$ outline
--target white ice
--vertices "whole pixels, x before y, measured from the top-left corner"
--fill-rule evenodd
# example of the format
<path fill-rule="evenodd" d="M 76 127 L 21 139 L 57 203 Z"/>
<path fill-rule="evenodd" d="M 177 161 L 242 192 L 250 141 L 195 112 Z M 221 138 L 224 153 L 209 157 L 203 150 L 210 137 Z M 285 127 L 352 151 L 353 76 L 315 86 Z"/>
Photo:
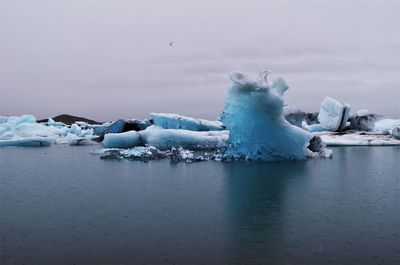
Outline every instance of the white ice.
<path fill-rule="evenodd" d="M 332 133 L 323 133 L 319 135 L 325 143 L 329 146 L 383 146 L 396 145 L 400 145 L 400 140 L 394 138 L 389 135 L 385 135 L 380 133 L 375 133 L 357 132 L 355 133 L 348 133 L 344 134 Z"/>
<path fill-rule="evenodd" d="M 72 140 L 81 137 L 85 137 L 90 135 L 94 132 L 91 130 L 82 130 L 79 126 L 75 124 L 70 127 L 64 126 L 62 127 L 48 126 L 44 124 L 36 123 L 36 118 L 31 115 L 23 115 L 19 117 L 8 117 L 4 123 L 0 123 L 0 140 L 3 140 L 2 145 L 23 145 L 38 146 L 47 145 L 46 142 L 64 143 L 68 143 Z M 43 141 L 46 139 L 45 144 L 37 144 L 38 142 Z"/>
<path fill-rule="evenodd" d="M 340 131 L 344 129 L 346 125 L 350 111 L 350 105 L 342 103 L 330 97 L 326 97 L 321 104 L 320 112 L 319 113 L 318 118 L 322 129 L 328 131 Z"/>
<path fill-rule="evenodd" d="M 224 130 L 225 127 L 223 125 L 220 121 L 212 121 L 201 119 L 197 119 L 176 114 L 170 113 L 150 113 L 154 122 L 154 125 L 166 129 L 182 129 L 194 131 L 217 131 Z"/>
<path fill-rule="evenodd" d="M 283 94 L 289 88 L 285 81 L 281 78 L 274 79 L 272 82 L 268 82 L 266 77 L 262 80 L 254 81 L 248 78 L 242 73 L 235 72 L 230 75 L 233 83 L 229 90 L 221 120 L 230 132 L 227 148 L 226 155 L 235 158 L 262 160 L 303 159 L 313 154 L 307 147 L 314 135 L 308 131 L 292 125 L 283 118 L 283 109 L 284 103 Z"/>
<path fill-rule="evenodd" d="M 375 124 L 374 131 L 386 133 L 384 134 L 391 134 L 391 131 L 396 127 L 400 127 L 400 119 L 383 119 L 381 120 L 376 122 Z"/>
<path fill-rule="evenodd" d="M 190 149 L 194 150 L 199 149 L 214 149 L 224 147 L 229 135 L 227 131 L 214 131 L 202 132 L 179 129 L 166 129 L 155 126 L 151 126 L 144 130 L 139 132 L 140 135 L 145 144 L 156 147 L 161 150 L 171 149 L 173 147 L 181 147 L 186 149 Z"/>

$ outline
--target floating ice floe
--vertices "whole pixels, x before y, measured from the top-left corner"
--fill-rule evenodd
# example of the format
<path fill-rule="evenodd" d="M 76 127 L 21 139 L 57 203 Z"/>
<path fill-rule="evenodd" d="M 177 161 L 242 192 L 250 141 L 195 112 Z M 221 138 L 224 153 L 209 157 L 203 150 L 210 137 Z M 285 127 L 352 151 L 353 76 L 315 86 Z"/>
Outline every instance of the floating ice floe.
<path fill-rule="evenodd" d="M 220 131 L 225 129 L 225 126 L 219 121 L 213 121 L 202 119 L 197 119 L 176 114 L 170 113 L 150 113 L 155 125 L 162 128 L 167 129 L 183 129 L 193 131 Z"/>
<path fill-rule="evenodd" d="M 73 124 L 71 127 L 65 126 L 62 127 L 50 125 L 50 126 L 36 122 L 36 118 L 31 115 L 23 115 L 19 117 L 8 117 L 4 123 L 0 123 L 0 136 L 1 146 L 9 146 L 13 145 L 18 146 L 46 146 L 52 143 L 68 143 L 72 140 L 79 138 L 89 138 L 93 132 L 92 130 L 82 130 L 77 124 Z"/>
<path fill-rule="evenodd" d="M 400 140 L 395 138 L 390 135 L 380 133 L 366 132 L 330 133 L 324 133 L 318 134 L 321 138 L 326 144 L 328 146 L 389 146 L 400 145 Z"/>
<path fill-rule="evenodd" d="M 283 95 L 285 91 L 289 88 L 285 81 L 281 78 L 274 79 L 272 82 L 267 82 L 266 78 L 263 80 L 254 81 L 246 77 L 244 74 L 236 72 L 230 75 L 234 85 L 229 90 L 221 120 L 230 132 L 226 151 L 225 155 L 234 159 L 257 160 L 274 160 L 297 159 L 304 159 L 313 155 L 313 151 L 309 149 L 310 141 L 314 136 L 312 133 L 290 124 L 283 116 L 283 108 L 284 104 Z M 324 153 L 324 148 L 320 148 L 322 153 Z"/>
<path fill-rule="evenodd" d="M 386 134 L 391 134 L 391 131 L 396 127 L 400 127 L 400 119 L 383 119 L 376 122 L 373 130 L 377 132 L 382 132 Z"/>
<path fill-rule="evenodd" d="M 170 149 L 174 147 L 176 148 L 180 147 L 193 150 L 200 149 L 214 149 L 219 148 L 225 146 L 229 134 L 228 131 L 194 131 L 179 129 L 166 129 L 155 126 L 151 126 L 145 130 L 139 132 L 140 136 L 144 143 L 150 146 L 153 146 L 161 150 Z"/>
<path fill-rule="evenodd" d="M 105 134 L 104 138 L 103 143 L 106 148 L 131 148 L 136 146 L 143 145 L 143 143 L 141 137 L 139 133 L 135 131 L 127 131 L 129 132 L 119 133 L 113 133 Z"/>
<path fill-rule="evenodd" d="M 318 117 L 322 130 L 331 131 L 339 131 L 343 130 L 346 126 L 351 108 L 349 104 L 342 103 L 330 97 L 326 97 L 321 104 L 321 108 Z"/>
<path fill-rule="evenodd" d="M 15 139 L 0 140 L 0 147 L 13 146 L 35 147 L 44 146 L 49 146 L 53 144 L 54 140 L 50 138 L 40 137 L 28 137 L 26 138 L 17 138 L 19 139 L 13 138 Z"/>

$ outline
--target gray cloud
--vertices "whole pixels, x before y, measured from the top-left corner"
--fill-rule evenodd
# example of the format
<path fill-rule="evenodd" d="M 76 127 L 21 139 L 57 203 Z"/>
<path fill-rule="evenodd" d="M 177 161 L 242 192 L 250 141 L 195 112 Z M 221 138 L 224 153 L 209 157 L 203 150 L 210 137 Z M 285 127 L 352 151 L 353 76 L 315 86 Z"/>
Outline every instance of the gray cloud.
<path fill-rule="evenodd" d="M 125 1 L 121 0 L 111 1 L 52 1 L 48 0 L 26 1 L 2 0 L 0 11 L 0 57 L 0 115 L 33 114 L 41 118 L 62 113 L 71 113 L 103 120 L 119 118 L 146 117 L 150 111 L 167 111 L 208 118 L 214 118 L 221 112 L 227 89 L 230 85 L 229 72 L 238 70 L 255 75 L 261 70 L 271 69 L 274 76 L 283 76 L 291 87 L 286 97 L 290 105 L 312 111 L 318 110 L 321 99 L 328 95 L 350 103 L 354 109 L 366 108 L 387 115 L 400 116 L 399 102 L 400 70 L 400 7 L 398 1 L 250 1 L 242 2 L 205 0 L 201 1 Z M 169 41 L 175 41 L 171 48 Z"/>

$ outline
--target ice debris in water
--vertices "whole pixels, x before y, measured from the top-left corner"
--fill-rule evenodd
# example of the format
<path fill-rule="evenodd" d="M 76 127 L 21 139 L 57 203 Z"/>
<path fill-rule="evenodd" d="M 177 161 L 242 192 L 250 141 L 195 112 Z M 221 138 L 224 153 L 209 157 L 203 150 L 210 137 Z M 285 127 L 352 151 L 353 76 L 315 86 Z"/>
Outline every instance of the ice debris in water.
<path fill-rule="evenodd" d="M 181 161 L 190 163 L 195 162 L 213 160 L 222 160 L 222 154 L 219 150 L 209 151 L 202 151 L 188 150 L 181 147 L 177 148 L 173 147 L 167 150 L 160 150 L 152 146 L 141 146 L 128 149 L 107 149 L 93 150 L 91 153 L 99 155 L 101 159 L 124 159 L 136 161 L 141 161 L 146 162 L 152 160 L 169 159 L 173 162 L 181 162 Z"/>
<path fill-rule="evenodd" d="M 225 156 L 235 159 L 256 160 L 273 160 L 296 159 L 304 159 L 313 155 L 313 151 L 307 148 L 310 144 L 310 140 L 315 136 L 311 133 L 298 127 L 292 125 L 284 118 L 283 113 L 284 102 L 283 95 L 285 91 L 289 88 L 285 81 L 281 78 L 277 78 L 269 82 L 266 77 L 256 81 L 250 79 L 242 73 L 236 72 L 230 75 L 233 84 L 229 90 L 221 120 L 230 132 Z M 323 150 L 323 147 L 317 149 Z"/>

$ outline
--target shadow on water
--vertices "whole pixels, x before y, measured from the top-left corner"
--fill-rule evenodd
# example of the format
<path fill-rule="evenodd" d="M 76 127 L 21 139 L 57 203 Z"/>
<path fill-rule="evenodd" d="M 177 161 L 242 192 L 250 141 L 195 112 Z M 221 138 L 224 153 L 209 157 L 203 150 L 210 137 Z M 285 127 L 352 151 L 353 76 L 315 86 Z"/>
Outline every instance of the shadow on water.
<path fill-rule="evenodd" d="M 307 178 L 307 170 L 308 166 L 305 161 L 295 161 L 291 162 L 263 163 L 226 163 L 223 165 L 224 171 L 227 176 L 226 191 L 226 210 L 230 228 L 231 230 L 230 234 L 231 254 L 232 262 L 236 264 L 260 264 L 267 261 L 282 262 L 282 252 L 283 228 L 285 220 L 284 212 L 286 197 L 286 190 L 290 183 L 298 181 L 300 182 Z"/>

